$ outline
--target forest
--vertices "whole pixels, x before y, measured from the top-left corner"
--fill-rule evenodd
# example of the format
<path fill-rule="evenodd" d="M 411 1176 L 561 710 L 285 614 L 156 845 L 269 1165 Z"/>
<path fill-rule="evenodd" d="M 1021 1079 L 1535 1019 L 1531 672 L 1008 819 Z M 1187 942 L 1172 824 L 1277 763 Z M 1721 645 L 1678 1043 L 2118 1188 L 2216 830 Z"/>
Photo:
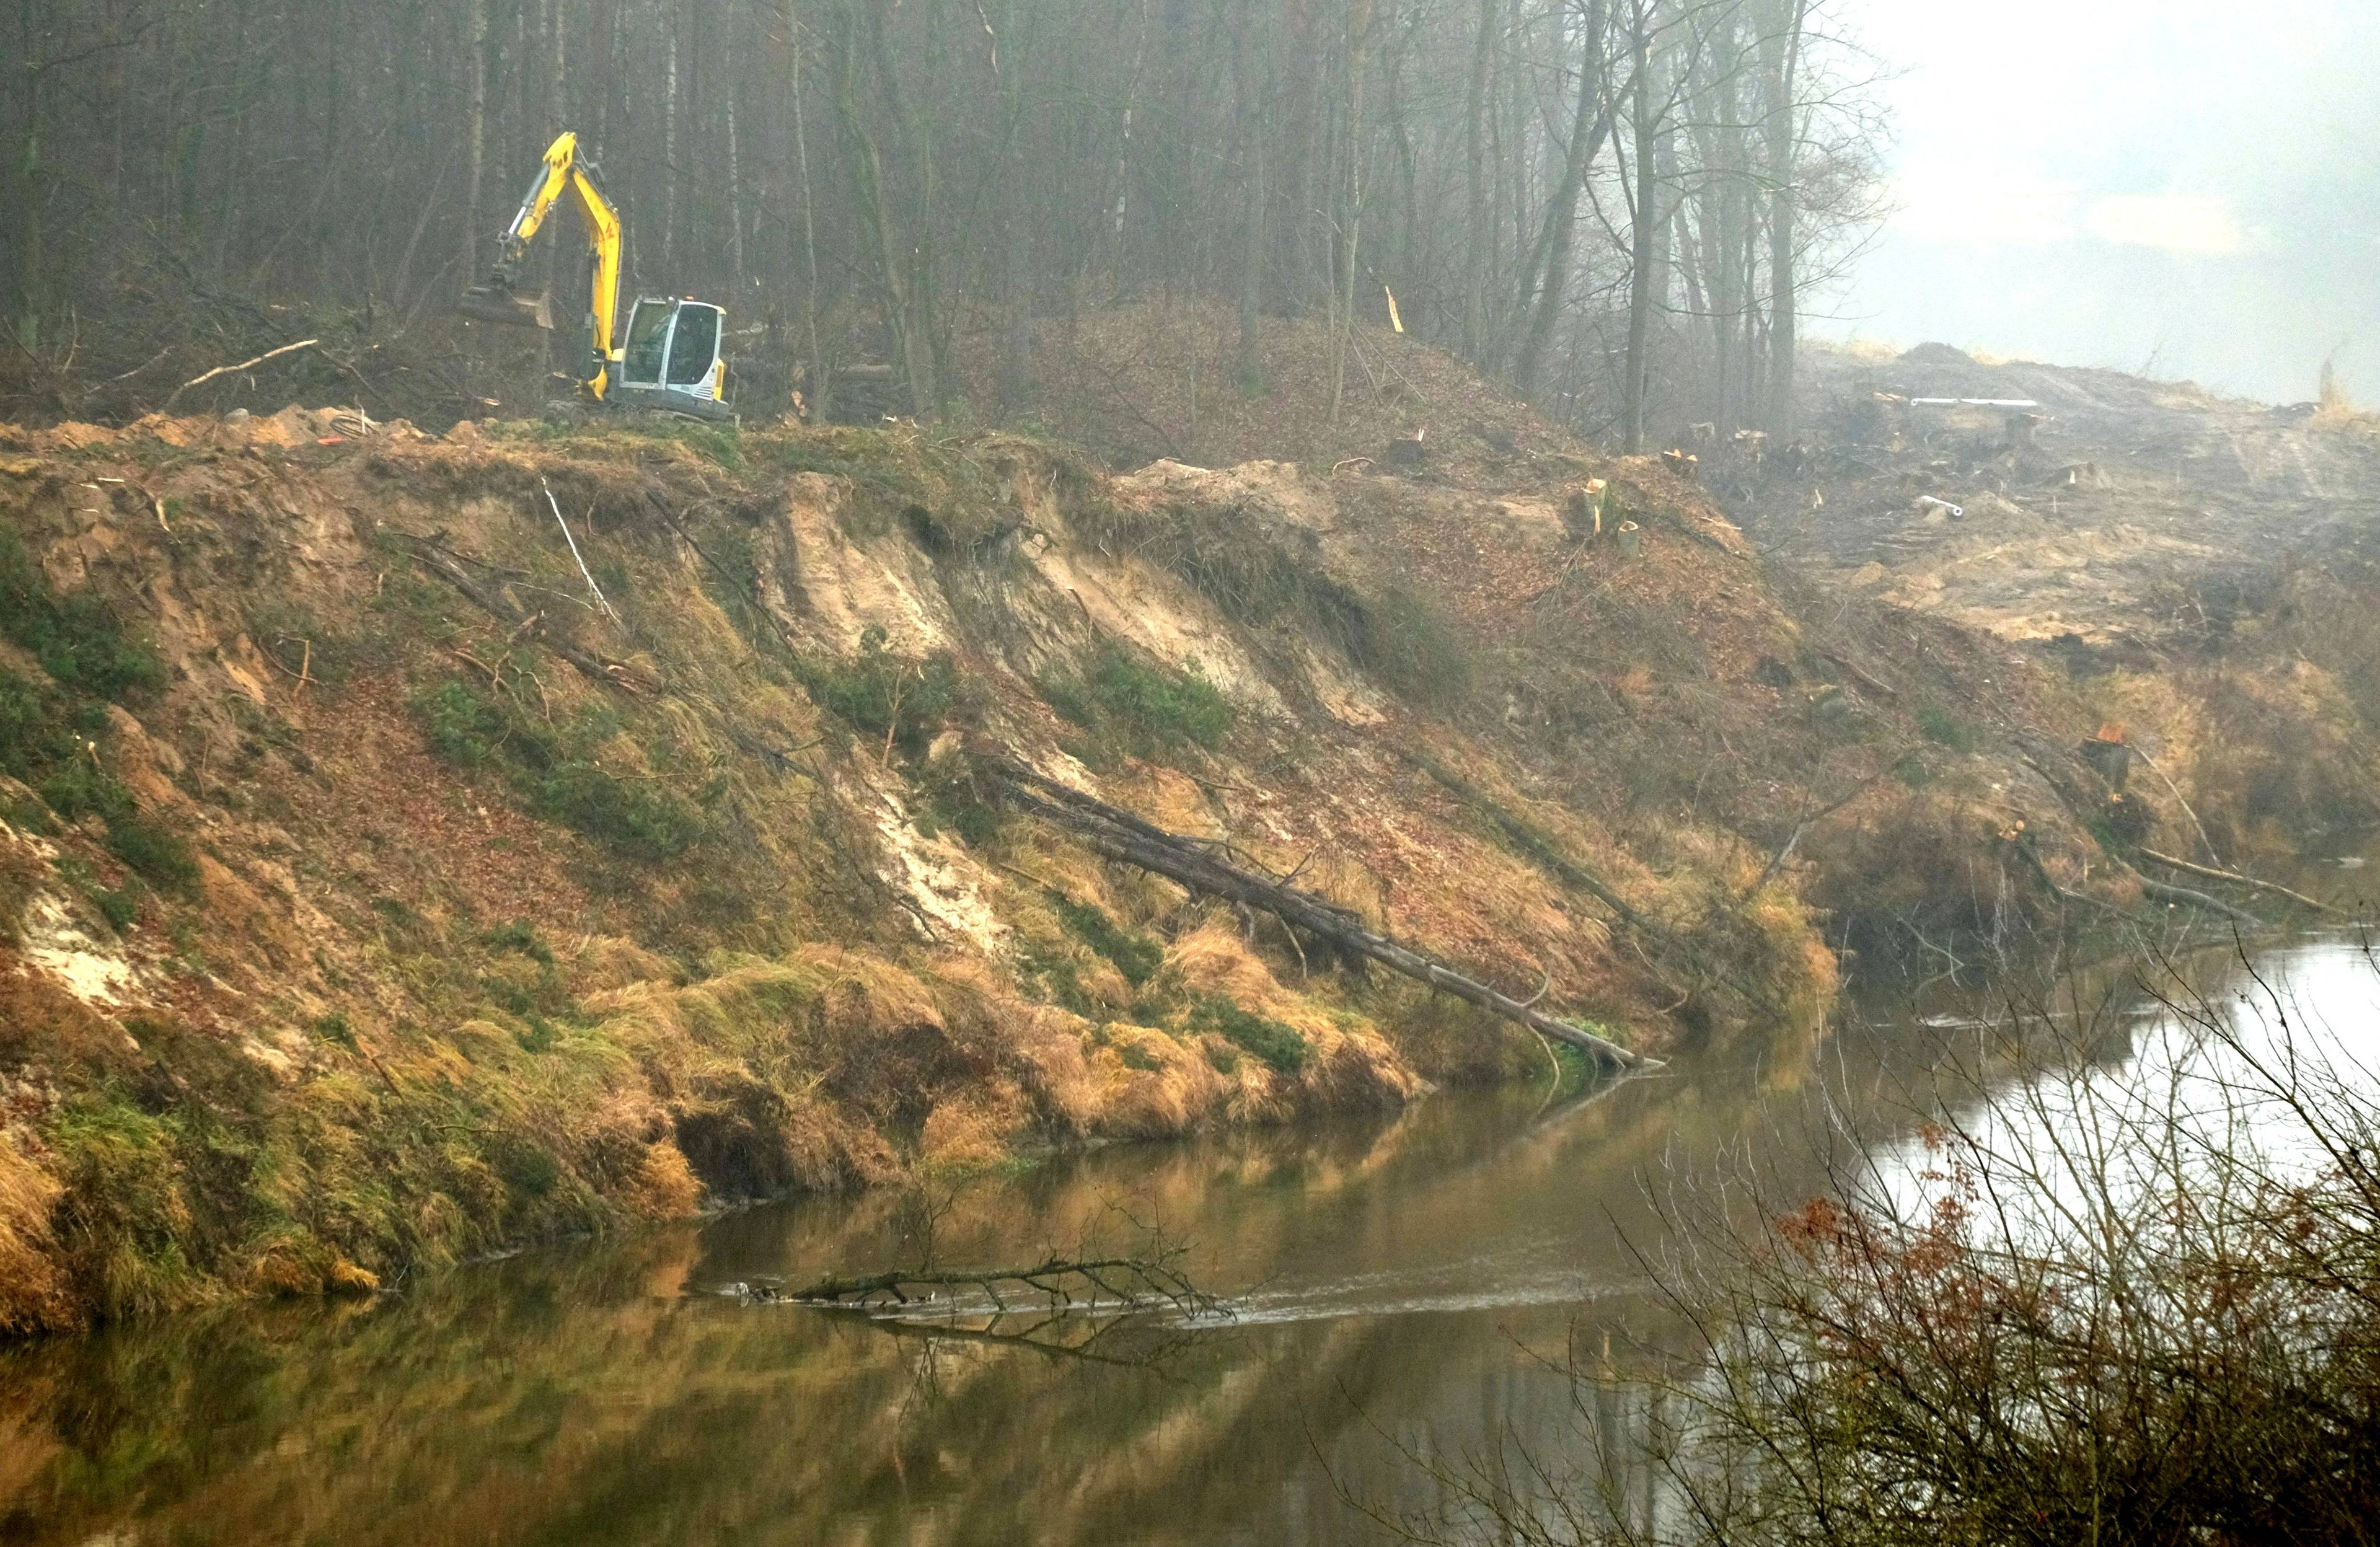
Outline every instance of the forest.
<path fill-rule="evenodd" d="M 1262 316 L 1318 318 L 1332 330 L 1331 412 L 1337 413 L 1357 321 L 1392 326 L 1456 354 L 1578 431 L 1635 450 L 1662 425 L 1792 431 L 1802 320 L 1879 209 L 1877 69 L 1812 0 L 17 0 L 0 85 L 0 297 L 20 391 L 74 381 L 154 407 L 175 363 L 226 364 L 335 319 L 358 350 L 440 334 L 453 297 L 484 270 L 521 185 L 558 131 L 579 132 L 625 220 L 627 286 L 727 300 L 751 388 L 831 411 L 842 373 L 889 375 L 898 410 L 933 419 L 961 409 L 956 355 L 972 346 L 995 361 L 991 396 L 964 410 L 994 419 L 1030 398 L 1037 339 L 1093 310 L 1149 296 L 1197 295 L 1237 311 L 1230 369 L 1253 384 Z M 567 238 L 540 250 L 560 293 L 587 285 Z"/>

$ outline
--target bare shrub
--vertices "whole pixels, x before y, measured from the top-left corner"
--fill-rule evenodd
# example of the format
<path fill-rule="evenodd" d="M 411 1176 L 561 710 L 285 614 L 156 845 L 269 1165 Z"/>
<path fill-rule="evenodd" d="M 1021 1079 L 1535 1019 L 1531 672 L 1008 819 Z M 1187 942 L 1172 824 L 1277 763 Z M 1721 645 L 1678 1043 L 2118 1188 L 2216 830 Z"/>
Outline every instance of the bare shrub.
<path fill-rule="evenodd" d="M 2294 1542 L 2372 1541 L 2380 1523 L 2380 1074 L 2354 1055 L 2361 1027 L 2327 1026 L 2242 955 L 2229 990 L 2209 988 L 2187 963 L 2161 962 L 2145 976 L 2157 1010 L 2144 1024 L 2034 1007 L 1964 1041 L 1913 1139 L 1871 1140 L 1828 1106 L 1828 1195 L 1781 1212 L 1758 1174 L 1662 1179 L 1673 1236 L 1649 1266 L 1687 1335 L 1654 1363 L 1622 1433 L 1608 1419 L 1609 1371 L 1573 1367 L 1588 1442 L 1583 1462 L 1538 1453 L 1437 1470 L 1451 1504 L 1429 1523 L 1402 1522 L 1415 1540 L 1579 1543 Z M 2380 1005 L 2380 962 L 2343 944 L 2313 953 L 2325 1004 Z"/>

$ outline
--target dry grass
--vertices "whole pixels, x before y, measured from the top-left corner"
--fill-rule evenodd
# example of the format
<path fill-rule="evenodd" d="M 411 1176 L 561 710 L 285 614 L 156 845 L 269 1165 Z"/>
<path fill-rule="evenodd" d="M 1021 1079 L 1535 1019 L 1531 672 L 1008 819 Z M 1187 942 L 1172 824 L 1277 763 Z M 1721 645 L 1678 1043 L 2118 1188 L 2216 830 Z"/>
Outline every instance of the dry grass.
<path fill-rule="evenodd" d="M 2295 834 L 2324 826 L 2355 826 L 2380 815 L 2372 780 L 2380 764 L 2380 737 L 2346 682 L 2302 659 L 2277 671 L 2216 663 L 2158 675 L 2115 673 L 2098 690 L 2108 719 L 2154 730 L 2150 754 L 2178 786 L 2222 854 L 2245 860 L 2252 854 L 2293 852 Z M 2172 853 L 2196 853 L 2199 834 L 2153 774 L 2136 781 L 2159 811 L 2158 846 Z"/>
<path fill-rule="evenodd" d="M 59 1267 L 50 1218 L 63 1190 L 59 1181 L 22 1154 L 13 1139 L 0 1135 L 0 1334 L 21 1335 L 72 1325 L 79 1312 Z"/>

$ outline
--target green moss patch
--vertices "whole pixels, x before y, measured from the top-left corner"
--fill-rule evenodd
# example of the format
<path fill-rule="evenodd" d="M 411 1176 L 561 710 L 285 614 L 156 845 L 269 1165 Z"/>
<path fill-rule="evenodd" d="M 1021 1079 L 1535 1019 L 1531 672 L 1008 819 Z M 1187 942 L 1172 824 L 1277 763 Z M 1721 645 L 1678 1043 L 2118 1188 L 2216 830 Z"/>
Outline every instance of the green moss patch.
<path fill-rule="evenodd" d="M 413 702 L 434 752 L 460 767 L 500 772 L 535 813 L 589 836 L 623 858 L 656 864 L 681 857 L 709 834 L 708 813 L 676 793 L 650 781 L 622 779 L 595 761 L 594 749 L 618 729 L 607 714 L 583 713 L 557 730 L 532 720 L 509 700 L 492 698 L 461 679 L 450 679 L 417 694 Z"/>
<path fill-rule="evenodd" d="M 1310 1051 L 1304 1036 L 1291 1027 L 1245 1010 L 1223 996 L 1209 994 L 1200 997 L 1189 1014 L 1187 1027 L 1195 1032 L 1214 1032 L 1281 1074 L 1293 1075 L 1303 1070 Z"/>
<path fill-rule="evenodd" d="M 0 633 L 34 655 L 48 676 L 65 692 L 93 699 L 118 700 L 160 686 L 164 675 L 154 652 L 131 636 L 103 600 L 87 591 L 61 597 L 17 533 L 0 530 Z"/>
<path fill-rule="evenodd" d="M 1144 987 L 1156 974 L 1163 961 L 1164 947 L 1148 936 L 1125 930 L 1095 903 L 1077 903 L 1053 888 L 1047 895 L 1069 932 L 1097 954 L 1112 963 L 1135 988 Z"/>
<path fill-rule="evenodd" d="M 1048 678 L 1039 684 L 1044 698 L 1061 715 L 1133 756 L 1151 759 L 1192 747 L 1212 750 L 1222 743 L 1236 718 L 1232 705 L 1200 672 L 1177 670 L 1145 659 L 1121 644 L 1106 640 L 1079 673 Z"/>
<path fill-rule="evenodd" d="M 155 689 L 164 671 L 153 652 L 131 634 L 105 603 L 88 592 L 61 597 L 17 534 L 0 530 L 0 632 L 39 661 L 47 685 L 0 668 L 0 771 L 32 786 L 54 814 L 70 822 L 93 814 L 105 821 L 110 852 L 140 877 L 165 891 L 187 891 L 194 884 L 198 869 L 186 842 L 141 816 L 130 793 L 106 766 L 103 751 L 111 735 L 107 704 Z"/>

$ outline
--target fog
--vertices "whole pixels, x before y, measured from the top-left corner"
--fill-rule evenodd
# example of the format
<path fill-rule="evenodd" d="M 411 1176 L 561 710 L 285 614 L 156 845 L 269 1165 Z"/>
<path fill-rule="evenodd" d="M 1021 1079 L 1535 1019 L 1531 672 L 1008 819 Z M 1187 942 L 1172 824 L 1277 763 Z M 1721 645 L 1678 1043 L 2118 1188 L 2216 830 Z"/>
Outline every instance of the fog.
<path fill-rule="evenodd" d="M 1896 142 L 1888 159 L 1895 212 L 1832 298 L 1828 335 L 1909 343 L 1937 339 L 1998 354 L 2140 371 L 2278 402 L 2313 397 L 2322 359 L 2335 350 L 2345 387 L 2362 404 L 2380 402 L 2380 6 L 2364 0 L 2279 0 L 2252 7 L 2194 0 L 2011 0 L 1987 6 L 1912 5 L 1906 0 L 1847 0 L 1839 14 L 1887 71 Z"/>

